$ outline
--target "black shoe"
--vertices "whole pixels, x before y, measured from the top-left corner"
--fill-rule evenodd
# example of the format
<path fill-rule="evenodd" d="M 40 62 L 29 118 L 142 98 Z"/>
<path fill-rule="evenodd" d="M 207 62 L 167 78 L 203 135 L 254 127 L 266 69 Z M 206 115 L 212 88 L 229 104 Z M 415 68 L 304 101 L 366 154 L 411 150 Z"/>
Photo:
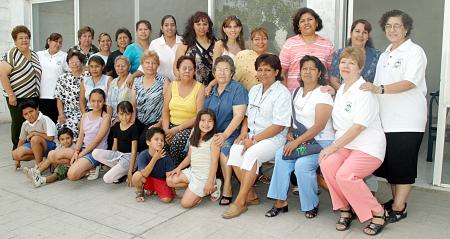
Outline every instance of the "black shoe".
<path fill-rule="evenodd" d="M 337 225 L 341 225 L 345 227 L 341 228 L 336 227 L 336 230 L 341 231 L 345 231 L 349 229 L 352 222 L 355 217 L 355 215 L 351 208 L 350 210 L 340 210 L 341 214 L 341 215 L 336 224 Z M 343 218 L 342 213 L 347 213 L 351 216 L 345 217 L 344 216 Z"/>
<path fill-rule="evenodd" d="M 384 209 L 388 211 L 388 212 L 392 210 L 392 205 L 394 202 L 394 200 L 392 199 L 388 201 L 381 205 L 385 208 Z"/>
<path fill-rule="evenodd" d="M 390 223 L 394 223 L 399 221 L 407 217 L 406 206 L 407 208 L 407 203 L 405 203 L 405 207 L 400 211 L 394 211 L 391 206 L 391 210 L 387 212 L 386 221 Z"/>
<path fill-rule="evenodd" d="M 318 207 L 317 205 L 316 207 L 311 210 L 305 212 L 305 216 L 307 219 L 311 219 L 316 217 L 318 213 L 319 208 Z"/>
<path fill-rule="evenodd" d="M 126 175 L 123 176 L 116 181 L 112 183 L 116 184 L 119 184 L 127 180 L 128 176 Z"/>
<path fill-rule="evenodd" d="M 369 224 L 365 229 L 368 229 L 372 231 L 374 233 L 369 233 L 365 230 L 362 231 L 367 235 L 372 236 L 374 236 L 380 233 L 383 229 L 386 224 L 386 219 L 385 215 L 381 216 L 375 216 L 374 214 L 373 218 L 377 218 L 385 220 L 383 224 L 378 224 L 371 221 Z"/>
<path fill-rule="evenodd" d="M 284 213 L 288 212 L 288 205 L 285 206 L 281 208 L 277 208 L 274 206 L 268 211 L 266 212 L 265 216 L 268 217 L 273 217 L 277 216 L 280 212 Z"/>

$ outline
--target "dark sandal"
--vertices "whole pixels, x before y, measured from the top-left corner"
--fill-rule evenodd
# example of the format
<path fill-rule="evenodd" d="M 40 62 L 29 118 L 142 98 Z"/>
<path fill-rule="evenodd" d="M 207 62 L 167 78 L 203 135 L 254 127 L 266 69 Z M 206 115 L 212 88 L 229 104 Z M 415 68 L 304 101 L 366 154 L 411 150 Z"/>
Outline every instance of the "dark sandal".
<path fill-rule="evenodd" d="M 336 230 L 339 231 L 345 231 L 349 229 L 352 221 L 353 221 L 355 215 L 351 209 L 347 210 L 340 210 L 341 213 L 346 213 L 350 214 L 350 217 L 342 217 L 341 215 L 336 224 L 337 225 L 342 225 L 345 227 L 341 228 L 336 227 Z"/>
<path fill-rule="evenodd" d="M 388 201 L 383 204 L 384 209 L 388 211 L 388 212 L 392 210 L 392 205 L 394 202 L 394 200 L 392 199 Z"/>
<path fill-rule="evenodd" d="M 284 213 L 288 212 L 288 205 L 285 206 L 280 208 L 276 208 L 274 205 L 269 211 L 266 212 L 265 216 L 268 217 L 273 217 L 277 216 L 280 212 Z"/>
<path fill-rule="evenodd" d="M 373 236 L 374 236 L 380 233 L 383 229 L 386 224 L 386 217 L 384 215 L 382 216 L 375 216 L 374 214 L 373 218 L 377 218 L 385 220 L 385 222 L 382 224 L 373 223 L 372 221 L 367 225 L 363 231 L 366 235 Z M 374 233 L 369 233 L 368 234 L 367 229 L 371 230 Z"/>
<path fill-rule="evenodd" d="M 394 223 L 399 221 L 407 217 L 406 206 L 407 208 L 407 203 L 405 203 L 405 207 L 401 211 L 397 211 L 392 209 L 387 212 L 386 221 L 390 223 Z"/>
<path fill-rule="evenodd" d="M 230 205 L 232 201 L 232 196 L 221 196 L 219 201 L 219 205 L 226 206 L 226 205 Z M 223 201 L 226 200 L 226 202 Z"/>
<path fill-rule="evenodd" d="M 316 217 L 318 213 L 319 208 L 318 207 L 317 205 L 316 207 L 311 210 L 305 212 L 305 217 L 308 219 L 312 219 Z"/>

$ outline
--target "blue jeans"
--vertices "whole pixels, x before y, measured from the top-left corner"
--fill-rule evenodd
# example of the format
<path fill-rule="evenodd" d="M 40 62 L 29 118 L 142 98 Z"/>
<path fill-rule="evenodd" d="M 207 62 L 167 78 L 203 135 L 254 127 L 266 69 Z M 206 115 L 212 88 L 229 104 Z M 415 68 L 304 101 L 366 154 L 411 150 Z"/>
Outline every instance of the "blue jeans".
<path fill-rule="evenodd" d="M 314 154 L 302 157 L 295 160 L 283 160 L 282 157 L 284 148 L 284 144 L 277 152 L 275 158 L 275 164 L 267 197 L 280 200 L 286 200 L 290 182 L 290 175 L 293 170 L 296 176 L 299 189 L 299 196 L 301 208 L 301 211 L 308 211 L 313 209 L 319 205 L 319 198 L 317 194 L 318 190 L 318 187 L 316 171 L 319 165 L 318 160 L 319 154 Z M 322 140 L 317 142 L 324 148 L 333 142 L 330 140 Z"/>

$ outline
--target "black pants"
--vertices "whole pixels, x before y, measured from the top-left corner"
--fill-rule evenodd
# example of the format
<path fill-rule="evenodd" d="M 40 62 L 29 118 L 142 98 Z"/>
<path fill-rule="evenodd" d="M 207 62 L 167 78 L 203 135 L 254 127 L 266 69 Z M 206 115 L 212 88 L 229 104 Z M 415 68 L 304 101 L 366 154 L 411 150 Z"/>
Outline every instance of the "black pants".
<path fill-rule="evenodd" d="M 36 102 L 38 102 L 39 98 L 17 98 L 17 105 L 13 106 L 9 104 L 9 99 L 10 98 L 6 97 L 6 101 L 9 109 L 12 122 L 11 123 L 11 140 L 13 144 L 13 150 L 17 148 L 17 146 L 22 125 L 25 120 L 22 115 L 21 109 L 19 108 L 19 104 L 24 101 L 28 100 L 32 100 Z"/>
<path fill-rule="evenodd" d="M 55 124 L 57 123 L 58 115 L 57 104 L 57 100 L 55 99 L 39 99 L 39 109 L 42 113 L 50 118 Z"/>

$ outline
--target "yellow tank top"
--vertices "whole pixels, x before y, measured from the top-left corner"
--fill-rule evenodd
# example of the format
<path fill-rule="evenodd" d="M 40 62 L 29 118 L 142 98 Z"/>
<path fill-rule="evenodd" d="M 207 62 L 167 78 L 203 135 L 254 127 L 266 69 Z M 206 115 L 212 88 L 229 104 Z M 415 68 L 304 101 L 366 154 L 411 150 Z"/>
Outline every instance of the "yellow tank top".
<path fill-rule="evenodd" d="M 196 81 L 194 87 L 190 93 L 185 97 L 180 97 L 178 89 L 178 81 L 172 81 L 171 93 L 172 95 L 169 103 L 170 121 L 172 124 L 179 125 L 196 116 L 197 108 L 196 102 L 199 91 L 201 87 L 201 83 Z"/>

